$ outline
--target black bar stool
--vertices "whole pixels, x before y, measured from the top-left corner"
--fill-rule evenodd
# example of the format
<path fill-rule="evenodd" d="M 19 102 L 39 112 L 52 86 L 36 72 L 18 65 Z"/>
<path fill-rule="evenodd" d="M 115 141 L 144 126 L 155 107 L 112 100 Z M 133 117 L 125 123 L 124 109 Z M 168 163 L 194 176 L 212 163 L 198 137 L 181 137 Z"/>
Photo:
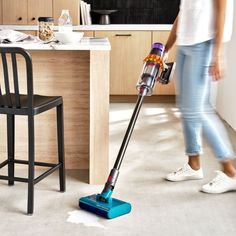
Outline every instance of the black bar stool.
<path fill-rule="evenodd" d="M 33 92 L 33 69 L 31 57 L 27 51 L 21 48 L 15 47 L 0 47 L 0 51 L 3 71 L 3 76 L 2 83 L 0 77 L 0 114 L 6 114 L 7 118 L 7 139 L 8 159 L 1 163 L 0 164 L 0 169 L 7 165 L 8 167 L 8 175 L 0 175 L 0 179 L 8 180 L 8 185 L 14 185 L 14 181 L 24 182 L 28 183 L 28 195 L 27 214 L 33 214 L 34 208 L 34 185 L 58 169 L 59 169 L 60 192 L 65 192 L 65 174 L 64 151 L 64 139 L 63 104 L 63 100 L 61 96 L 47 96 L 35 95 Z M 56 164 L 35 161 L 35 149 L 34 116 L 53 108 L 56 108 L 57 114 L 57 129 L 58 151 L 58 163 Z M 28 117 L 28 160 L 18 160 L 14 158 L 15 152 L 15 115 L 23 115 Z M 18 80 L 17 57 L 23 57 L 26 65 L 27 89 L 27 94 L 20 93 L 20 88 Z M 28 165 L 28 178 L 15 177 L 14 171 L 15 167 L 15 163 Z M 40 175 L 39 177 L 35 178 L 35 165 L 40 166 L 49 167 L 47 171 Z M 10 67 L 12 71 L 12 79 L 10 76 Z M 10 79 L 14 81 L 11 83 Z"/>

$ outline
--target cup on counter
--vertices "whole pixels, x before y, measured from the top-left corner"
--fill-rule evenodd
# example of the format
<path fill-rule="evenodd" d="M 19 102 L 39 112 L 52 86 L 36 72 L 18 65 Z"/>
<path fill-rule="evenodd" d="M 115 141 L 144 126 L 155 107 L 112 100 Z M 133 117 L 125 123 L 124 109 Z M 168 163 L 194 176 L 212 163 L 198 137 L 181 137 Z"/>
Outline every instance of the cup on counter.
<path fill-rule="evenodd" d="M 54 22 L 53 17 L 39 17 L 38 20 L 38 36 L 40 40 L 47 42 L 53 39 L 54 35 L 53 29 L 54 25 Z"/>

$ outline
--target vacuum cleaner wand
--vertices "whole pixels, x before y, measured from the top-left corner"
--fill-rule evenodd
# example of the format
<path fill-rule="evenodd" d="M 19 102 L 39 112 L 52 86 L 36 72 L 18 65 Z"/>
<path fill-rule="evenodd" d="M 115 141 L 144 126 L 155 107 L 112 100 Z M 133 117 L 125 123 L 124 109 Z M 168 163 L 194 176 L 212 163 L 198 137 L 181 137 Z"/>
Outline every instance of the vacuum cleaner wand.
<path fill-rule="evenodd" d="M 139 80 L 136 86 L 137 90 L 139 91 L 139 95 L 137 100 L 136 105 L 131 118 L 121 146 L 116 160 L 114 166 L 109 175 L 108 179 L 100 196 L 100 200 L 106 201 L 106 199 L 109 199 L 115 186 L 119 174 L 119 170 L 122 162 L 132 133 L 138 116 L 145 96 L 152 94 L 155 83 L 158 79 L 164 70 L 165 65 L 162 59 L 164 52 L 164 45 L 160 43 L 154 43 L 151 50 L 150 54 L 144 59 L 144 64 L 142 72 Z"/>
<path fill-rule="evenodd" d="M 121 166 L 124 156 L 126 150 L 132 133 L 138 116 L 145 96 L 149 96 L 152 94 L 156 81 L 164 84 L 168 83 L 169 76 L 174 64 L 165 64 L 162 59 L 164 54 L 164 45 L 160 43 L 154 43 L 151 50 L 150 54 L 144 59 L 144 64 L 142 72 L 139 80 L 136 86 L 139 93 L 135 108 L 130 121 L 122 143 L 117 157 L 114 165 L 109 175 L 106 183 L 101 194 L 95 194 L 90 196 L 84 197 L 79 200 L 79 206 L 84 209 L 95 213 L 108 218 L 113 218 L 129 213 L 131 210 L 131 205 L 128 203 L 111 197 L 114 188 L 118 178 L 119 174 L 119 170 Z"/>
<path fill-rule="evenodd" d="M 110 198 L 113 190 L 115 186 L 116 182 L 118 178 L 119 172 L 120 167 L 123 160 L 124 156 L 126 150 L 132 133 L 138 116 L 140 110 L 143 102 L 144 96 L 140 95 L 137 100 L 136 105 L 131 118 L 126 132 L 122 143 L 117 157 L 113 168 L 110 173 L 107 181 L 102 192 L 98 197 L 100 198 L 98 199 L 105 202 L 109 201 Z"/>

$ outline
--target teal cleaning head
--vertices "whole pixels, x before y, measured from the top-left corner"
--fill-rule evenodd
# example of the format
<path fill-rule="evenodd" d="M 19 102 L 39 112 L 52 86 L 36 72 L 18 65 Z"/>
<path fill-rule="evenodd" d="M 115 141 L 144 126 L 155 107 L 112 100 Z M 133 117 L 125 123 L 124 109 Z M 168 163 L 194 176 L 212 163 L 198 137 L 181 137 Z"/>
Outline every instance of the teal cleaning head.
<path fill-rule="evenodd" d="M 89 196 L 80 198 L 79 203 L 80 208 L 94 213 L 106 218 L 111 219 L 127 214 L 131 211 L 131 204 L 114 198 L 110 198 L 109 201 L 110 202 L 104 202 L 100 200 L 99 201 L 98 195 L 94 194 Z"/>

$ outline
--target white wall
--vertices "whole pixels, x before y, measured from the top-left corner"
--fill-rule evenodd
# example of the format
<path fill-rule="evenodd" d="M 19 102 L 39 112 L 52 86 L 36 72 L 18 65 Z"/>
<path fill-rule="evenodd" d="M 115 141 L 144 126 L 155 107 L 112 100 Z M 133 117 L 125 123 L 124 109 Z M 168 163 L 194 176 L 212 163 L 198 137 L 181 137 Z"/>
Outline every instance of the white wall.
<path fill-rule="evenodd" d="M 236 130 L 236 2 L 234 2 L 234 24 L 233 33 L 231 41 L 227 43 L 226 52 L 227 68 L 226 66 L 226 76 L 222 81 L 218 82 L 217 91 L 216 104 L 216 109 L 222 118 L 230 125 Z"/>

